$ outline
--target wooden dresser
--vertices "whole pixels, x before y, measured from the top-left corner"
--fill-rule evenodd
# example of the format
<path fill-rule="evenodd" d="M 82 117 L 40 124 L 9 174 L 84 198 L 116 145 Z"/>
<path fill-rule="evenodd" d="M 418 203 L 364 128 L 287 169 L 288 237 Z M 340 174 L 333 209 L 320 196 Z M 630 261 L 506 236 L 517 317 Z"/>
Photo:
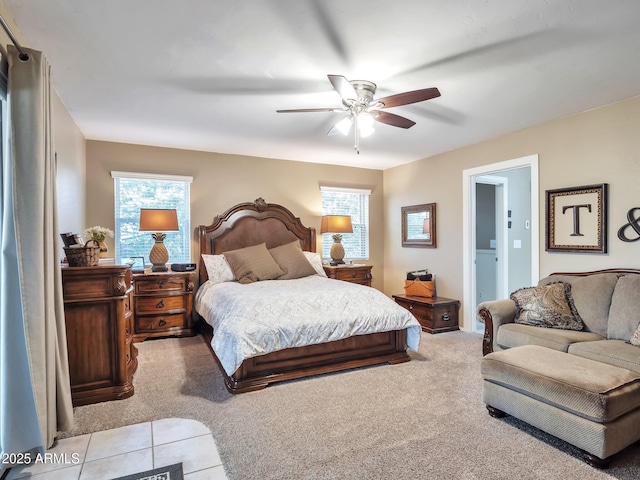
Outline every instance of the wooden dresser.
<path fill-rule="evenodd" d="M 133 276 L 134 288 L 134 342 L 143 341 L 149 337 L 178 336 L 193 336 L 195 333 L 192 322 L 192 307 L 195 276 L 195 272 L 170 272 L 141 273 Z"/>
<path fill-rule="evenodd" d="M 74 406 L 82 405 L 130 397 L 134 394 L 133 377 L 137 367 L 137 349 L 132 345 L 133 317 L 131 308 L 132 294 L 132 274 L 129 266 L 99 266 L 95 267 L 62 267 L 63 292 L 72 398 Z"/>
<path fill-rule="evenodd" d="M 393 295 L 393 297 L 397 303 L 407 309 L 414 315 L 421 325 L 423 331 L 430 333 L 439 333 L 457 330 L 459 329 L 458 320 L 458 312 L 460 305 L 460 301 L 443 297 L 424 297 L 399 294 Z"/>
<path fill-rule="evenodd" d="M 372 274 L 371 275 L 372 265 L 353 264 L 355 265 L 344 265 L 336 266 L 324 265 L 323 267 L 328 277 L 331 278 L 369 286 L 371 286 Z"/>

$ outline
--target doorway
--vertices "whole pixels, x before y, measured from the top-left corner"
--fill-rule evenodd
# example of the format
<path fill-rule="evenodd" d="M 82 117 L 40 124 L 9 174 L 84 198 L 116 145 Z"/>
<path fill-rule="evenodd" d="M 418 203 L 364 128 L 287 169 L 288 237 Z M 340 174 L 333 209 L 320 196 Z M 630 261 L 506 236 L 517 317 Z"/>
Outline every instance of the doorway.
<path fill-rule="evenodd" d="M 475 221 L 473 246 L 475 244 L 475 293 L 473 297 L 476 305 L 482 302 L 502 298 L 508 295 L 507 289 L 508 281 L 508 238 L 506 225 L 508 216 L 508 177 L 489 175 L 474 175 L 472 179 L 474 190 L 472 194 L 475 207 Z"/>
<path fill-rule="evenodd" d="M 482 333 L 484 325 L 476 319 L 476 308 L 480 297 L 483 301 L 508 297 L 509 292 L 521 287 L 537 284 L 539 274 L 539 228 L 538 155 L 533 155 L 516 159 L 483 166 L 463 171 L 463 283 L 464 307 L 462 328 L 467 331 Z M 493 219 L 481 211 L 478 219 L 478 194 L 482 189 L 486 199 L 488 190 L 494 194 Z M 482 243 L 478 243 L 478 235 L 491 235 L 478 230 L 479 222 L 490 222 L 495 221 L 494 242 L 489 242 L 488 248 Z"/>

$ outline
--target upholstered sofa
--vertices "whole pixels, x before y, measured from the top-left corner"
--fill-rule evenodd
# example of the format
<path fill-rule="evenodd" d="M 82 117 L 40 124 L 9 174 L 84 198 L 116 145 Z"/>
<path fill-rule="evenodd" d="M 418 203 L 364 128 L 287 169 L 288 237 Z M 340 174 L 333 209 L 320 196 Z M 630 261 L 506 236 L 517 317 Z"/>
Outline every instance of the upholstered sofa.
<path fill-rule="evenodd" d="M 533 317 L 540 325 L 520 323 L 526 310 L 516 292 L 508 299 L 480 303 L 477 316 L 485 325 L 481 368 L 483 379 L 483 398 L 491 415 L 497 417 L 510 414 L 582 449 L 589 464 L 602 468 L 606 467 L 611 456 L 640 439 L 640 348 L 640 283 L 640 269 L 610 269 L 591 272 L 553 274 L 537 283 L 544 291 L 558 290 L 558 281 L 565 287 L 569 305 L 580 321 L 580 325 L 559 326 L 546 324 L 546 319 Z M 537 300 L 527 306 L 537 308 Z"/>

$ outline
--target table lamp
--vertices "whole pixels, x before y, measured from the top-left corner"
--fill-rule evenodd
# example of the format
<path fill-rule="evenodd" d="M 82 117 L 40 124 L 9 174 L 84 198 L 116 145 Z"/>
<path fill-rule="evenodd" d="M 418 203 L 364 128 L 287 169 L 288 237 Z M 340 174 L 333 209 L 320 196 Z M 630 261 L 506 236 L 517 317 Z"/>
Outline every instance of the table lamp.
<path fill-rule="evenodd" d="M 178 231 L 179 229 L 176 209 L 140 209 L 139 231 L 151 231 L 155 242 L 149 254 L 149 259 L 152 264 L 152 272 L 164 272 L 168 270 L 166 264 L 169 259 L 169 254 L 163 242 L 166 236 L 164 232 L 171 231 Z"/>
<path fill-rule="evenodd" d="M 326 215 L 322 217 L 321 224 L 321 233 L 333 233 L 332 237 L 334 241 L 330 251 L 330 255 L 333 260 L 329 263 L 332 265 L 344 264 L 345 251 L 341 242 L 343 233 L 352 233 L 353 231 L 351 216 L 346 215 Z"/>

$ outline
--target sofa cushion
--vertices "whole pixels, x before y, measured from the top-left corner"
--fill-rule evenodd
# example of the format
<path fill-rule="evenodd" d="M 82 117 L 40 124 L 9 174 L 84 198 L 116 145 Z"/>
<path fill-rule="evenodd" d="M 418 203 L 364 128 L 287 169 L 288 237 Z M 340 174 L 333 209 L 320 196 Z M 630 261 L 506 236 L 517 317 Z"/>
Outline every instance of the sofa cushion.
<path fill-rule="evenodd" d="M 640 407 L 640 374 L 618 367 L 534 345 L 527 345 L 504 351 L 488 354 L 481 360 L 481 372 L 484 380 L 506 387 L 592 421 L 600 423 L 608 423 Z"/>
<path fill-rule="evenodd" d="M 512 323 L 507 323 L 500 326 L 498 330 L 496 342 L 501 348 L 511 348 L 529 344 L 542 346 L 559 351 L 566 352 L 571 344 L 577 342 L 586 342 L 599 340 L 603 340 L 604 337 L 592 332 L 569 330 L 542 328 L 527 325 Z"/>
<path fill-rule="evenodd" d="M 516 304 L 517 310 L 514 322 L 523 324 L 542 327 L 576 330 L 583 330 L 584 326 L 577 312 L 571 297 L 571 285 L 563 282 L 548 284 L 550 285 L 522 288 L 512 293 L 510 297 Z"/>
<path fill-rule="evenodd" d="M 632 274 L 628 274 L 619 278 L 612 295 L 607 332 L 607 338 L 629 341 L 634 332 L 640 323 L 640 275 Z"/>
<path fill-rule="evenodd" d="M 599 341 L 579 342 L 569 346 L 568 353 L 570 354 L 587 358 L 619 367 L 624 368 L 640 373 L 640 348 L 639 348 L 621 340 L 603 340 Z"/>
<path fill-rule="evenodd" d="M 571 284 L 572 297 L 576 308 L 585 325 L 585 330 L 593 332 L 605 337 L 607 334 L 607 324 L 612 295 L 614 288 L 619 277 L 619 274 L 613 273 L 603 273 L 584 276 L 562 275 L 552 275 L 541 280 L 537 285 L 547 285 L 555 282 L 562 281 Z"/>

